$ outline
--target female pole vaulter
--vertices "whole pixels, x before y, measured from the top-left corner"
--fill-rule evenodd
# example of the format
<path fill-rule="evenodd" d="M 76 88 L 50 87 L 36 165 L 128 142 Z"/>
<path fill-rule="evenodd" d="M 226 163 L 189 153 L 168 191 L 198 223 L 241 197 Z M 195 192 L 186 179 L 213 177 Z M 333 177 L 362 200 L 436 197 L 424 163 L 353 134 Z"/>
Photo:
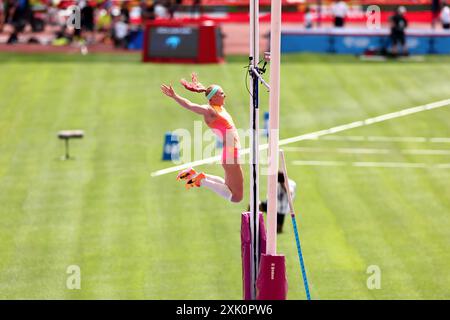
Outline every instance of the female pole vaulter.
<path fill-rule="evenodd" d="M 237 203 L 241 201 L 243 197 L 243 174 L 239 159 L 240 140 L 235 125 L 231 117 L 224 107 L 224 101 L 226 96 L 222 88 L 217 85 L 212 85 L 205 87 L 198 82 L 196 74 L 192 73 L 192 83 L 182 79 L 181 84 L 188 90 L 199 93 L 204 93 L 209 103 L 201 105 L 194 103 L 176 93 L 171 85 L 162 84 L 161 89 L 164 94 L 173 99 L 181 106 L 197 114 L 202 115 L 206 124 L 223 142 L 222 165 L 225 172 L 225 179 L 202 172 L 197 173 L 193 168 L 189 168 L 180 172 L 177 177 L 177 180 L 186 180 L 186 186 L 188 189 L 194 187 L 206 187 L 229 201 Z"/>

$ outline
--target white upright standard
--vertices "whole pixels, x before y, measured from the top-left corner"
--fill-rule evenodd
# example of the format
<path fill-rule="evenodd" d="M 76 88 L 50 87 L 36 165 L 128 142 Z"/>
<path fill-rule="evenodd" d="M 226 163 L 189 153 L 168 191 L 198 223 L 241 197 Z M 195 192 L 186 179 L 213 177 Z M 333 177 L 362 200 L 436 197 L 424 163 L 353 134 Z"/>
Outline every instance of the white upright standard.
<path fill-rule="evenodd" d="M 257 299 L 264 300 L 283 300 L 287 298 L 287 285 L 285 261 L 285 256 L 281 254 L 277 254 L 277 199 L 278 175 L 279 129 L 280 82 L 280 51 L 281 47 L 280 43 L 281 35 L 281 0 L 272 0 L 271 5 L 270 53 L 270 90 L 269 113 L 269 152 L 268 156 L 269 162 L 268 172 L 267 215 L 267 243 L 265 254 L 261 254 L 257 287 Z"/>

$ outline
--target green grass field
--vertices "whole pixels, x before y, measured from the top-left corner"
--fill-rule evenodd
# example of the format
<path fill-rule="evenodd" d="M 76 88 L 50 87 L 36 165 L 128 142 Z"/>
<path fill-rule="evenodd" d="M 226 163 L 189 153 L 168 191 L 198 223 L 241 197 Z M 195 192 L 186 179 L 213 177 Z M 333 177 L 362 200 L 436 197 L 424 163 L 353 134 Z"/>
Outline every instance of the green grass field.
<path fill-rule="evenodd" d="M 161 160 L 164 132 L 181 128 L 194 131 L 193 121 L 200 119 L 180 108 L 159 92 L 161 82 L 172 83 L 182 92 L 177 80 L 196 70 L 203 83 L 219 82 L 227 93 L 227 107 L 239 128 L 248 128 L 248 97 L 244 84 L 246 58 L 235 57 L 223 65 L 166 65 L 140 64 L 138 56 L 91 55 L 85 56 L 0 54 L 0 299 L 241 299 L 240 214 L 248 204 L 248 168 L 244 166 L 246 181 L 246 196 L 241 204 L 228 203 L 207 190 L 185 190 L 183 185 L 175 181 L 175 174 L 151 177 L 152 172 L 172 165 Z M 313 299 L 450 299 L 450 106 L 446 106 L 286 146 L 289 174 L 298 186 L 295 204 L 299 214 L 300 233 Z M 284 57 L 282 67 L 281 126 L 280 139 L 291 137 L 450 98 L 450 58 L 429 57 L 425 62 L 379 63 L 359 62 L 356 58 L 305 55 Z M 278 239 L 278 251 L 286 255 L 290 299 L 305 299 L 291 223 L 287 217 L 284 232 Z M 84 129 L 86 137 L 70 144 L 75 160 L 59 161 L 65 149 L 55 134 L 62 129 Z M 66 289 L 67 269 L 71 264 L 81 267 L 81 290 Z M 381 289 L 369 290 L 366 284 L 369 265 L 378 265 L 381 271 Z M 211 174 L 223 175 L 220 164 L 200 167 Z M 267 110 L 267 93 L 262 92 L 262 111 Z M 266 179 L 262 176 L 261 197 L 266 193 Z M 185 93 L 192 100 L 203 101 L 203 97 Z M 379 167 L 385 163 L 394 163 L 393 167 Z"/>

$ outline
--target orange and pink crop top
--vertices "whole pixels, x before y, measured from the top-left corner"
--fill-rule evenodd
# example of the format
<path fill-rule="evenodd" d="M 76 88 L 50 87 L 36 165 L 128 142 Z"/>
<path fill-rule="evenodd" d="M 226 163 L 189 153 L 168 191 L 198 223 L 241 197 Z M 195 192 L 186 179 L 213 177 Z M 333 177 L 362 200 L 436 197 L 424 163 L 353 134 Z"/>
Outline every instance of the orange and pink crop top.
<path fill-rule="evenodd" d="M 217 117 L 211 122 L 206 124 L 215 132 L 223 142 L 225 144 L 227 143 L 226 139 L 227 135 L 232 134 L 234 139 L 234 146 L 240 149 L 239 137 L 237 133 L 235 125 L 232 118 L 228 112 L 223 107 L 219 106 L 210 106 L 216 111 Z"/>

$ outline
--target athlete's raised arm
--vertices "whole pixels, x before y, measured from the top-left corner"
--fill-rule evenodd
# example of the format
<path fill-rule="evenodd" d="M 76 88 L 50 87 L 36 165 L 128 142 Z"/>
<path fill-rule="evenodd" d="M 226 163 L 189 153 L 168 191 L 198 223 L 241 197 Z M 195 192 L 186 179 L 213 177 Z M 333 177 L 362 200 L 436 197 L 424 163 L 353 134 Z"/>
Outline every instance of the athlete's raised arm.
<path fill-rule="evenodd" d="M 194 103 L 187 99 L 181 96 L 176 93 L 171 85 L 167 86 L 169 85 L 162 84 L 161 87 L 162 92 L 167 96 L 175 100 L 178 104 L 187 109 L 198 114 L 205 115 L 209 109 L 205 106 L 204 106 Z"/>

